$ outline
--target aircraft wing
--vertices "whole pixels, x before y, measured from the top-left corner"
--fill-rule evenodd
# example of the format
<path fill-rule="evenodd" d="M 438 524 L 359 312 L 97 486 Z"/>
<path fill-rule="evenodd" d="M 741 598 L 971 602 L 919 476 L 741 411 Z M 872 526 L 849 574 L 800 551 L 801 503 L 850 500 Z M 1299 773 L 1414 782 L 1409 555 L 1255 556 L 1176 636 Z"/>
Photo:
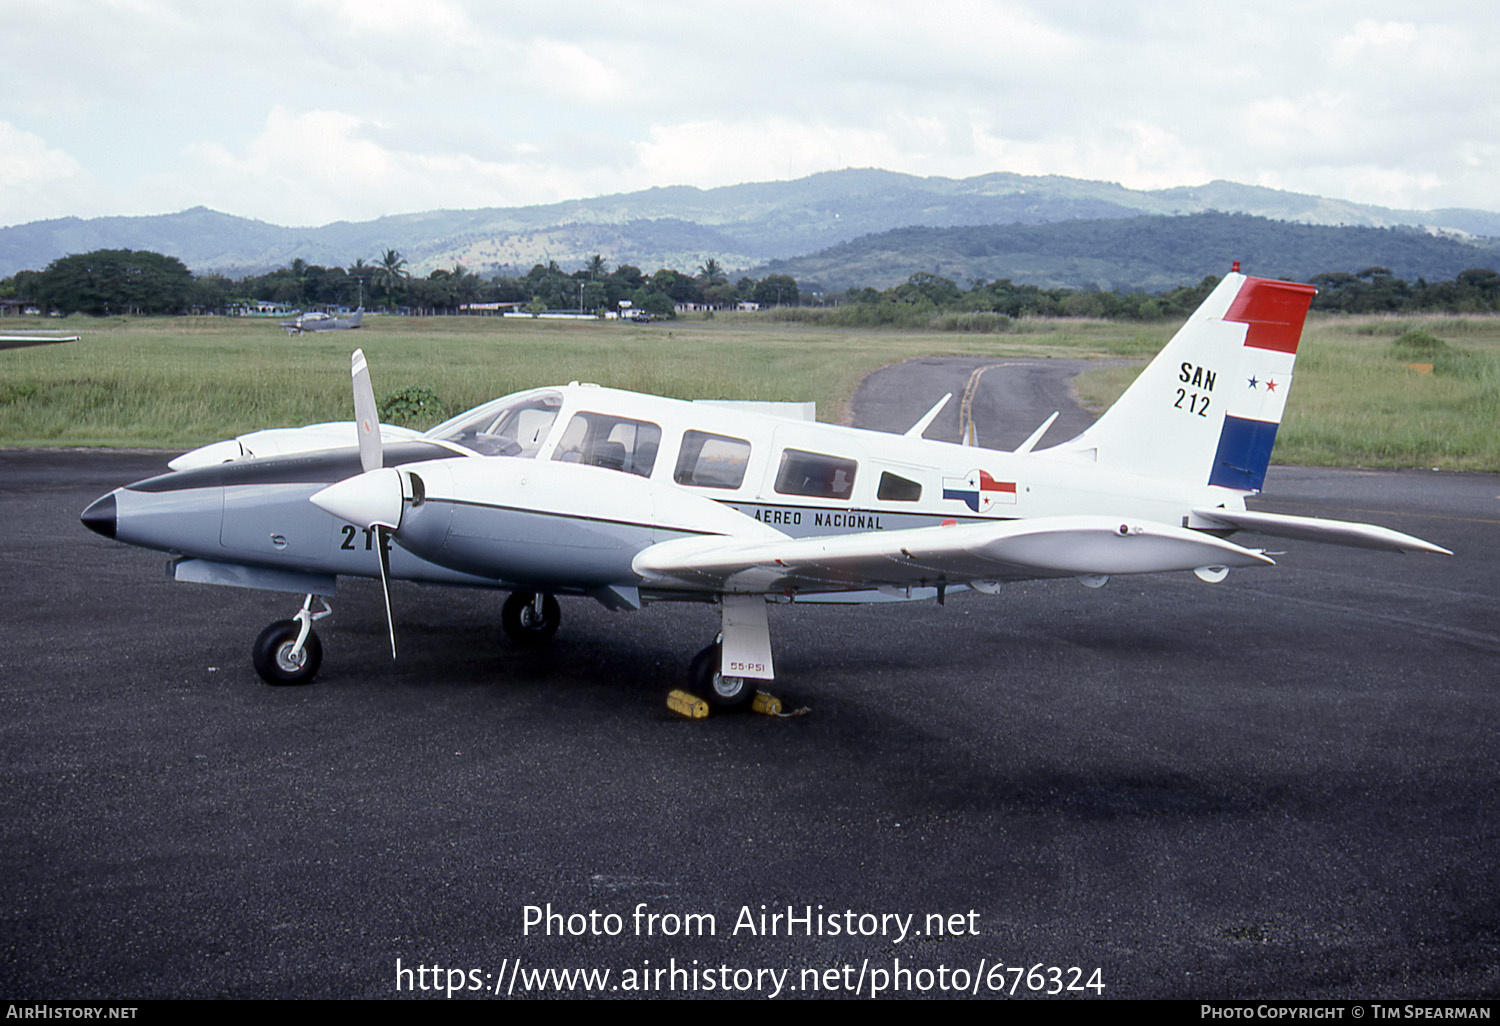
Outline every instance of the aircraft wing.
<path fill-rule="evenodd" d="M 1196 515 L 1233 528 L 1274 536 L 1350 546 L 1401 552 L 1419 551 L 1452 556 L 1451 551 L 1419 538 L 1376 525 L 1353 522 L 1244 510 L 1229 510 L 1218 507 L 1193 510 Z"/>
<path fill-rule="evenodd" d="M 313 424 L 297 428 L 281 428 L 261 430 L 210 444 L 190 451 L 170 461 L 167 465 L 173 470 L 184 470 L 213 465 L 243 458 L 253 458 L 355 446 L 358 437 L 355 421 Z M 383 441 L 387 444 L 420 438 L 421 432 L 397 426 L 381 424 L 380 431 Z"/>
<path fill-rule="evenodd" d="M 1091 578 L 1105 575 L 1273 564 L 1265 555 L 1201 532 L 1153 522 L 1092 516 L 1038 518 L 818 537 L 745 540 L 722 536 L 690 538 L 660 543 L 639 552 L 632 565 L 638 574 L 663 586 L 728 593 L 822 592 L 989 581 L 1007 581 L 1073 576 Z"/>
<path fill-rule="evenodd" d="M 70 342 L 79 340 L 79 336 L 58 337 L 19 335 L 0 335 L 0 350 Z"/>

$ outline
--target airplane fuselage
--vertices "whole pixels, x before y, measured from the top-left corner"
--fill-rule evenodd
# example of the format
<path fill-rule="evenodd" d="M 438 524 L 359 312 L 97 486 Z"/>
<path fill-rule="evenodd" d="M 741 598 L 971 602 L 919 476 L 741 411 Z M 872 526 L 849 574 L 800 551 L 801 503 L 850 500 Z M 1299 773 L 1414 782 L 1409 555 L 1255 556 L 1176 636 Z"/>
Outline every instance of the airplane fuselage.
<path fill-rule="evenodd" d="M 1164 490 L 1161 482 L 1042 452 L 1014 454 L 900 435 L 790 419 L 574 383 L 517 394 L 516 403 L 544 394 L 554 402 L 546 428 L 535 430 L 524 455 L 483 457 L 451 441 L 413 441 L 387 446 L 386 464 L 420 480 L 421 500 L 406 499 L 400 543 L 390 548 L 394 578 L 587 594 L 602 588 L 647 585 L 631 565 L 636 553 L 662 541 L 713 534 L 801 538 L 1097 512 L 1191 526 L 1193 508 L 1225 501 L 1218 488 Z M 237 461 L 162 475 L 110 493 L 111 537 L 213 564 L 280 570 L 287 576 L 245 574 L 226 583 L 262 582 L 268 588 L 329 593 L 337 576 L 378 576 L 376 532 L 343 521 L 308 502 L 313 493 L 359 472 L 356 450 L 343 449 Z M 648 587 L 647 598 L 688 597 L 675 588 Z M 189 579 L 214 579 L 200 566 L 178 571 Z"/>
<path fill-rule="evenodd" d="M 558 629 L 557 595 L 588 595 L 617 610 L 661 599 L 715 601 L 721 610 L 721 633 L 688 667 L 693 688 L 721 706 L 751 701 L 754 681 L 774 678 L 766 601 L 875 601 L 937 597 L 962 586 L 988 593 L 1008 581 L 1069 577 L 1096 588 L 1113 575 L 1189 571 L 1205 582 L 1220 582 L 1233 568 L 1272 565 L 1266 553 L 1228 540 L 1238 530 L 1386 550 L 1447 553 L 1442 547 L 1380 526 L 1248 511 L 1243 500 L 1262 486 L 1285 403 L 1311 287 L 1233 274 L 1223 280 L 1115 404 L 1081 435 L 1049 449 L 1035 449 L 1046 424 L 1011 454 L 921 438 L 941 403 L 904 434 L 888 434 L 574 383 L 514 394 L 468 411 L 418 438 L 398 439 L 380 427 L 366 358 L 357 350 L 350 361 L 355 413 L 349 448 L 313 450 L 344 429 L 327 425 L 243 437 L 180 456 L 171 473 L 116 490 L 90 506 L 81 519 L 99 534 L 177 554 L 172 574 L 184 580 L 305 593 L 300 613 L 267 626 L 251 651 L 258 674 L 271 683 L 304 683 L 316 673 L 322 650 L 312 630 L 314 596 L 332 594 L 340 575 L 380 577 L 508 589 L 500 623 L 517 644 L 541 644 Z M 390 588 L 383 584 L 394 656 L 396 633 Z"/>

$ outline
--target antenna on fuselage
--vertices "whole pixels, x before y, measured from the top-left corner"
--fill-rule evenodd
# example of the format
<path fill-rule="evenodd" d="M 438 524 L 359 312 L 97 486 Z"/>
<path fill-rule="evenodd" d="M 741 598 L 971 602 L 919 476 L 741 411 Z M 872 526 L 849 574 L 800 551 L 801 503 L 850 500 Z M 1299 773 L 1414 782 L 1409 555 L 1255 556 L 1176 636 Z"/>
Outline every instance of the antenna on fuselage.
<path fill-rule="evenodd" d="M 936 403 L 910 428 L 904 433 L 904 437 L 913 438 L 920 438 L 933 421 L 940 413 L 952 397 L 952 393 L 948 392 Z"/>

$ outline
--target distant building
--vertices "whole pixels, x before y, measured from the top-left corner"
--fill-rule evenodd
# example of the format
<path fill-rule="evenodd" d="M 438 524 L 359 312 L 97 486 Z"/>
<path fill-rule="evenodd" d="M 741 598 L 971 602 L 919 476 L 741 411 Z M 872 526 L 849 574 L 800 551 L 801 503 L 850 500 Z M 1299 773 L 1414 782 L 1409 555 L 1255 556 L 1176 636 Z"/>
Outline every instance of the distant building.
<path fill-rule="evenodd" d="M 527 304 L 517 301 L 512 302 L 493 302 L 461 304 L 459 309 L 462 314 L 489 316 L 501 315 L 517 310 Z"/>
<path fill-rule="evenodd" d="M 294 315 L 301 312 L 289 304 L 263 300 L 255 300 L 238 300 L 231 303 L 228 309 L 229 314 L 233 316 L 255 316 L 259 317 L 284 316 Z"/>

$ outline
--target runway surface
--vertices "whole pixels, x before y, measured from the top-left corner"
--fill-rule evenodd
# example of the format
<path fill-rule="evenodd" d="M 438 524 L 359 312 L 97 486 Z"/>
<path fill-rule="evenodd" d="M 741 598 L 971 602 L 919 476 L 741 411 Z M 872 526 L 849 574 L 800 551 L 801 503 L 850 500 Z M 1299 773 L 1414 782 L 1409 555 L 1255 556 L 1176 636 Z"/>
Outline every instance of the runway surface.
<path fill-rule="evenodd" d="M 6 590 L 0 649 L 0 997 L 387 997 L 455 983 L 518 995 L 582 993 L 583 981 L 529 976 L 546 970 L 609 970 L 605 993 L 773 995 L 830 993 L 868 993 L 882 978 L 899 995 L 993 988 L 1000 965 L 1004 989 L 1102 982 L 1103 997 L 1493 997 L 1500 993 L 1500 477 L 1273 468 L 1258 509 L 1368 520 L 1435 540 L 1457 557 L 1402 556 L 1288 542 L 1276 568 L 1237 572 L 1215 587 L 1184 574 L 1113 582 L 1097 591 L 1052 581 L 934 603 L 855 608 L 772 607 L 780 696 L 803 717 L 676 719 L 662 702 L 717 627 L 712 608 L 668 605 L 615 615 L 587 601 L 565 601 L 563 629 L 548 652 L 518 652 L 498 630 L 500 595 L 396 586 L 401 662 L 390 661 L 377 585 L 341 584 L 318 684 L 298 689 L 262 686 L 248 661 L 259 628 L 294 611 L 293 597 L 168 582 L 162 556 L 113 543 L 81 528 L 76 515 L 97 495 L 161 469 L 165 453 L 0 451 L 0 558 Z M 977 368 L 961 362 L 908 381 L 912 412 L 880 399 L 900 429 Z M 1014 426 L 975 398 L 981 440 L 1012 446 L 1057 406 Z M 561 917 L 551 937 L 526 928 L 528 905 Z M 998 368 L 982 374 L 983 389 L 1014 379 Z M 1030 389 L 1066 389 L 1064 372 Z"/>

